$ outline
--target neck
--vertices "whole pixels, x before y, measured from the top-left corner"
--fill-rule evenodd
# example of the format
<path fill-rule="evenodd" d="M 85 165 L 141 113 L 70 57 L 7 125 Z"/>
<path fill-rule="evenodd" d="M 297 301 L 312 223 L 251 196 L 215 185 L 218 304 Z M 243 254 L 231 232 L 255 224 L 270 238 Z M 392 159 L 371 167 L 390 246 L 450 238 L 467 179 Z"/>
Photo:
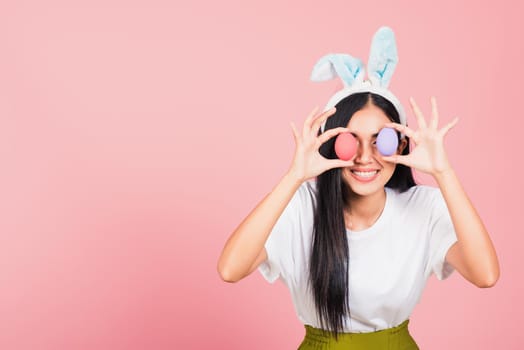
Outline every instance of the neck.
<path fill-rule="evenodd" d="M 350 205 L 349 211 L 349 215 L 353 218 L 358 218 L 361 220 L 366 221 L 375 220 L 379 216 L 383 209 L 385 205 L 386 197 L 385 189 L 371 195 L 363 196 L 351 192 L 349 199 Z"/>

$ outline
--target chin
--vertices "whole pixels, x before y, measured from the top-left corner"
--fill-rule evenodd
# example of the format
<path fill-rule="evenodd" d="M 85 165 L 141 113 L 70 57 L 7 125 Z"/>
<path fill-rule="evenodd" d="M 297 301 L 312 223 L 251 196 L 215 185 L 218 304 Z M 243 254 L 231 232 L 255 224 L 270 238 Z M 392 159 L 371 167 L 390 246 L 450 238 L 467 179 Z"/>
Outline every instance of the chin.
<path fill-rule="evenodd" d="M 350 184 L 350 188 L 352 192 L 356 195 L 361 196 L 368 196 L 373 194 L 379 191 L 383 190 L 384 186 L 379 185 L 362 187 L 364 186 L 354 185 Z"/>

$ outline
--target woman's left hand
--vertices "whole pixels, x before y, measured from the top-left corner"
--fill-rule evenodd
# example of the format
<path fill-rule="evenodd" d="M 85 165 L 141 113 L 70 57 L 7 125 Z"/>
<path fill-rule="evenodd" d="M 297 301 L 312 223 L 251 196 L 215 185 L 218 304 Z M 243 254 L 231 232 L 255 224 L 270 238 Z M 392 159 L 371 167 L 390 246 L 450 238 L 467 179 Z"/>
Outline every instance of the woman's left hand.
<path fill-rule="evenodd" d="M 458 117 L 438 131 L 438 112 L 435 98 L 431 97 L 432 111 L 432 118 L 428 126 L 423 115 L 413 98 L 410 98 L 410 103 L 416 117 L 419 128 L 416 132 L 406 126 L 396 123 L 388 123 L 384 126 L 390 127 L 406 135 L 414 142 L 415 146 L 408 155 L 401 155 L 383 156 L 382 159 L 395 163 L 403 164 L 423 172 L 428 173 L 434 176 L 451 168 L 444 147 L 443 140 L 448 131 L 458 123 Z"/>

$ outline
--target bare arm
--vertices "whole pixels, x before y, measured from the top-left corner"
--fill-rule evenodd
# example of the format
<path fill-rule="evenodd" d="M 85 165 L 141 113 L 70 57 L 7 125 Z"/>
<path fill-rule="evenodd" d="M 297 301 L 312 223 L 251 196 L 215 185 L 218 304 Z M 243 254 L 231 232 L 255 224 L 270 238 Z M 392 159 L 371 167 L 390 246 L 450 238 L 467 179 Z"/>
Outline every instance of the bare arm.
<path fill-rule="evenodd" d="M 288 172 L 276 186 L 254 209 L 240 224 L 227 241 L 218 262 L 218 272 L 223 280 L 229 282 L 235 282 L 240 280 L 250 274 L 260 263 L 266 259 L 264 245 L 273 227 L 298 188 L 302 182 Z M 255 266 L 256 260 L 259 260 Z"/>
<path fill-rule="evenodd" d="M 293 123 L 292 126 L 296 147 L 294 158 L 291 167 L 275 187 L 252 211 L 235 230 L 227 241 L 219 258 L 217 268 L 219 274 L 224 281 L 231 282 L 237 282 L 248 275 L 267 258 L 264 246 L 274 226 L 295 193 L 303 182 L 318 175 L 331 168 L 354 165 L 352 160 L 346 161 L 335 159 L 326 159 L 319 152 L 320 146 L 328 140 L 342 132 L 348 132 L 347 128 L 340 127 L 328 130 L 319 136 L 318 132 L 321 124 L 330 116 L 334 114 L 335 109 L 316 114 L 316 107 L 306 119 L 301 134 L 296 130 Z"/>
<path fill-rule="evenodd" d="M 499 265 L 497 255 L 488 233 L 481 219 L 464 190 L 454 171 L 451 169 L 438 174 L 435 176 L 447 205 L 457 236 L 458 241 L 450 248 L 445 259 L 469 281 L 479 287 L 491 287 L 495 284 L 499 277 Z"/>
<path fill-rule="evenodd" d="M 394 123 L 387 123 L 386 126 L 393 126 L 397 131 L 403 132 L 415 142 L 416 146 L 409 155 L 403 156 L 383 157 L 383 159 L 403 164 L 432 175 L 438 184 L 447 206 L 457 237 L 457 242 L 450 247 L 446 256 L 446 261 L 456 269 L 467 280 L 479 287 L 492 287 L 499 278 L 500 270 L 499 264 L 495 249 L 488 233 L 479 215 L 464 190 L 449 161 L 444 148 L 443 140 L 448 131 L 457 123 L 458 119 L 456 118 L 441 129 L 437 129 L 439 117 L 434 96 L 431 100 L 432 106 L 432 118 L 428 126 L 420 109 L 412 98 L 410 102 L 420 127 L 416 132 L 406 126 Z"/>

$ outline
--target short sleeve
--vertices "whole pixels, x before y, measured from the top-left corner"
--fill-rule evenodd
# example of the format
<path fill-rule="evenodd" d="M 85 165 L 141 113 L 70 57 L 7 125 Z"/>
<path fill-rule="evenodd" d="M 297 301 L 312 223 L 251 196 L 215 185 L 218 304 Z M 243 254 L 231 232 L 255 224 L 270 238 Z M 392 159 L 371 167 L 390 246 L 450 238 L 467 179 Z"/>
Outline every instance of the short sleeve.
<path fill-rule="evenodd" d="M 263 277 L 270 283 L 274 283 L 279 277 L 285 279 L 289 276 L 290 271 L 292 271 L 295 261 L 293 254 L 294 241 L 299 229 L 300 199 L 300 188 L 295 193 L 274 226 L 265 244 L 265 248 L 267 253 L 267 260 L 261 263 L 258 268 Z"/>
<path fill-rule="evenodd" d="M 440 190 L 436 188 L 435 192 L 431 217 L 430 230 L 429 255 L 428 268 L 430 269 L 429 273 L 434 273 L 438 280 L 443 280 L 449 277 L 454 270 L 453 266 L 446 262 L 445 258 L 449 249 L 457 240 L 455 231 L 447 206 Z"/>

